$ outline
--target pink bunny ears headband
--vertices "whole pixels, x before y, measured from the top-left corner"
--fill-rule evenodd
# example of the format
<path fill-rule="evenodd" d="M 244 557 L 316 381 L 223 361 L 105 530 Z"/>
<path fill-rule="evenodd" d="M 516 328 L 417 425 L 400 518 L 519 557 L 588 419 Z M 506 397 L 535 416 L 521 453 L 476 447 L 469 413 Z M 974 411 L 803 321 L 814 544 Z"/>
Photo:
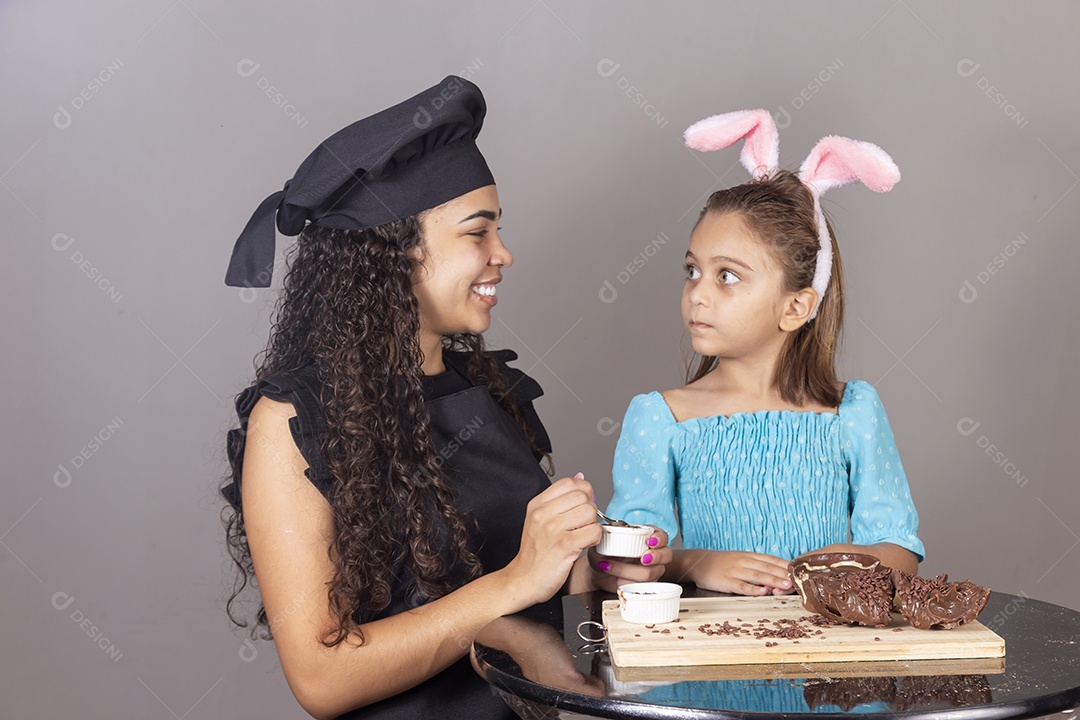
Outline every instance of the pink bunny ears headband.
<path fill-rule="evenodd" d="M 816 144 L 800 168 L 799 177 L 813 195 L 819 242 L 819 247 L 812 286 L 818 295 L 818 303 L 810 317 L 815 317 L 823 299 L 831 275 L 832 245 L 819 198 L 827 190 L 859 181 L 875 192 L 888 192 L 900 178 L 899 170 L 889 155 L 876 145 L 843 137 L 826 136 Z M 741 162 L 755 180 L 767 178 L 778 170 L 778 134 L 771 114 L 763 109 L 731 112 L 710 117 L 693 124 L 683 133 L 687 146 L 702 151 L 714 151 L 729 147 L 741 139 L 746 139 L 740 154 Z"/>

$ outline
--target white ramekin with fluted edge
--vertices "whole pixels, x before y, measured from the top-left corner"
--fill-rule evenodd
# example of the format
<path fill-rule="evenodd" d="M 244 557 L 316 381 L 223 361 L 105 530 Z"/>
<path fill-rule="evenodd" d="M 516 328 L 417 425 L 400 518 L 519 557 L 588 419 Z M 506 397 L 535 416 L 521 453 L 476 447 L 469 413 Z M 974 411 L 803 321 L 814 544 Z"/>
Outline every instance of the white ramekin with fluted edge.
<path fill-rule="evenodd" d="M 630 583 L 617 588 L 619 607 L 622 619 L 626 622 L 638 624 L 653 624 L 673 622 L 678 619 L 682 588 L 679 584 L 660 582 L 647 582 L 645 583 Z"/>
<path fill-rule="evenodd" d="M 602 538 L 596 548 L 596 552 L 601 555 L 616 557 L 639 558 L 648 550 L 647 540 L 653 533 L 655 529 L 650 526 L 637 526 L 633 525 L 625 527 L 601 524 Z"/>

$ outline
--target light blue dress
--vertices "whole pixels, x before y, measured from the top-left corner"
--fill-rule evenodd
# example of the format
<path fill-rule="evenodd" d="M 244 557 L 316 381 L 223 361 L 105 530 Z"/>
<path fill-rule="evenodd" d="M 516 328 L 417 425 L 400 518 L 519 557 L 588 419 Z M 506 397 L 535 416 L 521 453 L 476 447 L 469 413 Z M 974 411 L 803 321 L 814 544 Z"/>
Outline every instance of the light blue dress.
<path fill-rule="evenodd" d="M 676 421 L 660 392 L 635 396 L 626 412 L 613 463 L 614 496 L 606 511 L 609 516 L 663 528 L 672 539 L 681 530 L 683 548 L 753 551 L 789 559 L 832 543 L 894 543 L 924 558 L 924 547 L 917 535 L 918 518 L 889 423 L 876 389 L 864 381 L 847 382 L 837 413 L 766 411 Z"/>

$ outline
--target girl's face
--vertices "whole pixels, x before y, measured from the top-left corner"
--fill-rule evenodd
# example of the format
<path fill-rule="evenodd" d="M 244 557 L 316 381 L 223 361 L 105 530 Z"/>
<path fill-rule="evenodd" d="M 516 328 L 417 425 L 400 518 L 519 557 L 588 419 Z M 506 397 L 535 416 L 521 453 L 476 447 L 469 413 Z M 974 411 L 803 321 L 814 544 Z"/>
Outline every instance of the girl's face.
<path fill-rule="evenodd" d="M 418 300 L 421 335 L 429 340 L 459 333 L 483 333 L 491 324 L 491 310 L 497 302 L 496 286 L 502 279 L 501 268 L 512 265 L 513 257 L 499 237 L 498 220 L 501 213 L 496 186 L 490 185 L 461 196 L 427 212 L 421 217 L 421 229 L 423 238 L 422 261 L 413 276 L 413 290 Z"/>
<path fill-rule="evenodd" d="M 739 216 L 731 213 L 710 214 L 703 217 L 691 235 L 690 248 L 686 255 L 687 278 L 682 297 L 683 320 L 690 333 L 693 348 L 698 354 L 720 358 L 769 362 L 780 353 L 786 334 L 782 328 L 784 312 L 791 294 L 784 291 L 782 270 L 761 241 L 747 228 Z"/>

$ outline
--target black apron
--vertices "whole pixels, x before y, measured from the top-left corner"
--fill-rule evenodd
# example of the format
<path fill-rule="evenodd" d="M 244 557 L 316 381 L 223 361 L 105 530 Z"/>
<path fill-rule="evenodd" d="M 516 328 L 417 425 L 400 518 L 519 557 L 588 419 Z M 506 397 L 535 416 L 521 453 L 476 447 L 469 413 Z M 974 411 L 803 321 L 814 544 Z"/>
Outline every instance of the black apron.
<path fill-rule="evenodd" d="M 486 386 L 474 386 L 428 400 L 432 449 L 447 485 L 452 489 L 456 507 L 470 525 L 468 545 L 480 560 L 485 574 L 505 567 L 518 553 L 528 502 L 551 484 L 520 425 L 496 403 Z M 341 720 L 368 718 L 402 720 L 437 716 L 440 720 L 510 720 L 518 717 L 480 676 L 476 675 L 466 655 L 436 676 L 399 695 L 341 716 Z M 506 367 L 513 386 L 513 393 L 541 452 L 550 452 L 550 441 L 531 403 L 543 393 L 539 385 L 525 374 Z M 427 601 L 418 595 L 408 576 L 399 579 L 390 606 L 376 615 L 381 618 L 402 612 Z M 449 352 L 443 354 L 448 369 L 465 378 L 465 356 Z"/>
<path fill-rule="evenodd" d="M 485 386 L 478 386 L 429 402 L 432 445 L 446 482 L 454 492 L 458 510 L 473 519 L 477 525 L 470 534 L 469 547 L 480 559 L 486 573 L 505 567 L 518 552 L 527 503 L 551 483 L 539 464 L 522 429 L 494 400 Z"/>

